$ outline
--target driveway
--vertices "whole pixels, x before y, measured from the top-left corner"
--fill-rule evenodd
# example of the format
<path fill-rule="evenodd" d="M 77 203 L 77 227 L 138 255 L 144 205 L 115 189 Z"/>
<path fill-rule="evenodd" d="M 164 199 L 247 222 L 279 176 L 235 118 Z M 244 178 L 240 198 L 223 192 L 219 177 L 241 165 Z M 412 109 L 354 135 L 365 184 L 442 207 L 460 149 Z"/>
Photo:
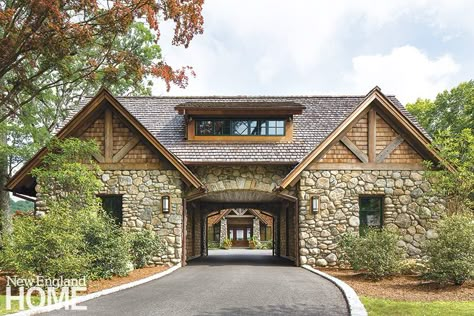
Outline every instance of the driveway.
<path fill-rule="evenodd" d="M 231 250 L 217 250 L 209 251 L 209 256 L 191 261 L 189 265 L 163 278 L 132 288 L 82 303 L 89 308 L 86 312 L 60 311 L 49 313 L 49 315 L 130 315 L 134 316 L 147 315 L 283 315 L 348 315 L 346 303 L 338 288 L 328 281 L 306 270 L 292 266 L 291 262 L 271 255 L 271 251 L 259 250 L 235 249 Z"/>

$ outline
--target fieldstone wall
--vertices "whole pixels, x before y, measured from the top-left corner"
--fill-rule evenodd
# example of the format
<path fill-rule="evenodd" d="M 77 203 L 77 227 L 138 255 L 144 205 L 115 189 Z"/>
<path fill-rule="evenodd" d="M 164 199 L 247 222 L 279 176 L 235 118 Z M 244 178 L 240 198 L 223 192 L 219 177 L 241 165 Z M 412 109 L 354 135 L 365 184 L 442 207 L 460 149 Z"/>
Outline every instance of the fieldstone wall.
<path fill-rule="evenodd" d="M 225 217 L 221 219 L 220 224 L 220 243 L 219 243 L 221 247 L 223 246 L 224 242 L 224 241 L 227 237 L 227 220 Z"/>
<path fill-rule="evenodd" d="M 388 228 L 399 231 L 401 235 L 399 246 L 404 248 L 408 256 L 418 259 L 421 255 L 421 245 L 426 239 L 437 238 L 434 225 L 445 211 L 444 201 L 428 194 L 431 189 L 431 184 L 423 178 L 424 171 L 367 171 L 328 170 L 324 171 L 302 171 L 299 194 L 299 244 L 300 263 L 321 266 L 334 266 L 338 264 L 339 253 L 337 244 L 338 238 L 342 233 L 359 231 L 359 196 L 384 195 L 383 216 L 383 225 Z M 315 214 L 310 213 L 310 199 L 312 195 L 320 196 L 320 210 Z"/>
<path fill-rule="evenodd" d="M 260 222 L 259 218 L 255 217 L 254 219 L 253 217 L 253 231 L 252 233 L 255 239 L 259 242 L 260 242 Z"/>
<path fill-rule="evenodd" d="M 155 231 L 167 243 L 166 252 L 162 255 L 152 259 L 155 264 L 163 264 L 167 263 L 176 264 L 181 261 L 182 251 L 182 223 L 183 217 L 182 194 L 182 181 L 178 171 L 170 170 L 134 170 L 130 171 L 102 171 L 99 175 L 104 185 L 98 194 L 119 194 L 123 196 L 123 226 L 124 230 L 138 231 L 146 229 Z M 170 209 L 169 213 L 163 213 L 161 207 L 161 198 L 164 194 L 170 196 Z"/>
<path fill-rule="evenodd" d="M 192 167 L 193 171 L 207 187 L 209 193 L 230 190 L 248 190 L 272 193 L 273 195 L 273 190 L 290 171 L 290 167 L 273 165 L 261 166 L 250 165 L 244 166 L 204 166 Z"/>

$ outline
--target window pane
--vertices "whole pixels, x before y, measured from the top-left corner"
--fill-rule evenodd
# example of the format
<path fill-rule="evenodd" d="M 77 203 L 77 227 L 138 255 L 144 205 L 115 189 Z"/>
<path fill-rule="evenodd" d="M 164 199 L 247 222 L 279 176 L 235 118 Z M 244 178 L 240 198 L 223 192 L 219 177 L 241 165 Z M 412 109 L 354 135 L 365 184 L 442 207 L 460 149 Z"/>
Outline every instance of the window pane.
<path fill-rule="evenodd" d="M 244 240 L 244 230 L 242 229 L 237 229 L 236 232 L 236 240 Z"/>
<path fill-rule="evenodd" d="M 213 133 L 213 121 L 209 120 L 200 120 L 196 122 L 197 124 L 197 134 L 200 135 L 212 135 Z"/>
<path fill-rule="evenodd" d="M 260 129 L 260 135 L 267 135 L 267 130 L 268 122 L 266 120 L 262 120 L 261 122 Z"/>
<path fill-rule="evenodd" d="M 230 121 L 228 120 L 217 120 L 215 121 L 214 122 L 214 128 L 215 134 L 213 135 L 229 135 L 230 133 Z"/>
<path fill-rule="evenodd" d="M 279 127 L 283 128 L 284 126 L 284 121 L 280 120 L 281 121 L 277 121 L 277 127 Z"/>
<path fill-rule="evenodd" d="M 102 202 L 102 206 L 104 210 L 110 217 L 114 219 L 115 223 L 120 226 L 122 225 L 123 218 L 122 205 L 122 196 L 100 196 Z"/>
<path fill-rule="evenodd" d="M 360 233 L 363 234 L 364 230 L 368 227 L 382 227 L 383 221 L 382 217 L 383 207 L 383 197 L 361 197 L 359 200 L 359 207 L 360 229 Z"/>
<path fill-rule="evenodd" d="M 233 135 L 248 135 L 249 130 L 248 127 L 248 121 L 244 121 L 238 120 L 240 121 L 233 121 L 233 125 L 232 132 Z"/>
<path fill-rule="evenodd" d="M 247 228 L 247 240 L 250 240 L 251 238 L 251 228 Z"/>
<path fill-rule="evenodd" d="M 260 124 L 259 123 L 261 122 L 254 120 L 252 121 L 250 121 L 250 135 L 259 135 L 259 128 L 258 128 Z"/>
<path fill-rule="evenodd" d="M 277 122 L 273 120 L 269 120 L 268 123 L 269 127 L 276 127 Z"/>
<path fill-rule="evenodd" d="M 235 239 L 233 237 L 233 230 L 229 230 L 229 239 L 231 240 Z"/>

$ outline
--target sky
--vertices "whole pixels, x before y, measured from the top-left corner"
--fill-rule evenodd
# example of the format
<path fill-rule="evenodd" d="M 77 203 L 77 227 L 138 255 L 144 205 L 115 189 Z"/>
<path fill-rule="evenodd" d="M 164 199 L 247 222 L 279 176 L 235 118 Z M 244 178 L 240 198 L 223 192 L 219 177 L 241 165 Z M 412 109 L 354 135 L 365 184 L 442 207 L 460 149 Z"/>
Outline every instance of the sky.
<path fill-rule="evenodd" d="M 204 33 L 195 37 L 187 49 L 171 45 L 172 26 L 169 22 L 162 25 L 162 34 L 159 42 L 165 61 L 174 67 L 192 66 L 196 74 L 186 89 L 173 88 L 167 93 L 162 82 L 156 82 L 153 91 L 154 95 L 344 95 L 352 94 L 365 95 L 377 84 L 385 94 L 395 94 L 402 103 L 414 102 L 418 98 L 435 98 L 438 93 L 474 78 L 474 0 L 442 0 L 353 1 L 254 0 L 205 0 L 203 12 L 204 18 Z"/>

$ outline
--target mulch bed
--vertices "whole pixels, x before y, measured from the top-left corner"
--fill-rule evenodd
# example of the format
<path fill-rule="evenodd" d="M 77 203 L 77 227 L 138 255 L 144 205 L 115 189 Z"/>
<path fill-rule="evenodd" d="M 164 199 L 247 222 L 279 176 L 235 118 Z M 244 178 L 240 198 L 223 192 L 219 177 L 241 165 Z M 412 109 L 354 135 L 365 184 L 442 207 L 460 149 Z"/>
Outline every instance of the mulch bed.
<path fill-rule="evenodd" d="M 128 276 L 122 277 L 115 276 L 110 279 L 106 279 L 91 281 L 88 284 L 88 289 L 87 294 L 92 293 L 113 287 L 135 281 L 145 278 L 168 269 L 168 266 L 155 266 L 153 267 L 147 267 L 139 269 L 133 270 Z M 0 271 L 0 294 L 6 294 L 6 278 L 7 272 Z"/>
<path fill-rule="evenodd" d="M 366 278 L 363 274 L 350 270 L 328 269 L 320 269 L 320 270 L 337 278 L 345 282 L 353 288 L 358 295 L 380 298 L 409 301 L 474 301 L 474 281 L 468 281 L 461 286 L 450 285 L 442 286 L 435 283 L 425 281 L 421 281 L 419 277 L 414 275 L 402 276 L 396 276 L 378 281 L 373 281 Z"/>

